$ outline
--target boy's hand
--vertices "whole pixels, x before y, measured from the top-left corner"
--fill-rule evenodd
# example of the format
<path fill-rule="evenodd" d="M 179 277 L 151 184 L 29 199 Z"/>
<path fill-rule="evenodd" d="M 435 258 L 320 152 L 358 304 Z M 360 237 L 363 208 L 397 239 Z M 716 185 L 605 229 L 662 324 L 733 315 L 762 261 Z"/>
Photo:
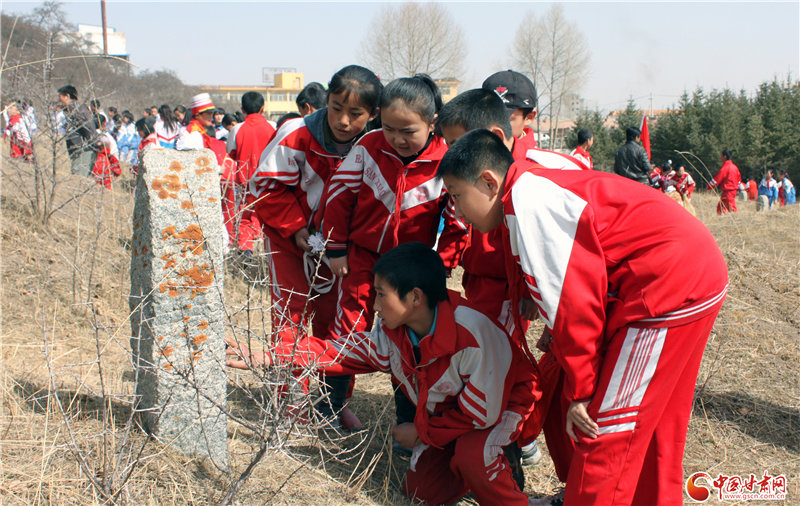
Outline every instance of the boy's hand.
<path fill-rule="evenodd" d="M 260 357 L 257 355 L 253 355 L 250 349 L 245 344 L 238 342 L 232 338 L 226 336 L 226 356 L 231 358 L 226 359 L 226 365 L 230 367 L 247 370 L 253 367 L 260 367 L 266 365 L 271 365 L 271 359 L 268 354 L 262 353 Z"/>
<path fill-rule="evenodd" d="M 347 276 L 348 273 L 347 256 L 346 254 L 345 256 L 333 258 L 329 258 L 331 270 L 333 274 L 341 278 Z"/>
<path fill-rule="evenodd" d="M 539 339 L 536 344 L 536 348 L 541 351 L 546 353 L 550 351 L 550 346 L 553 341 L 552 335 L 547 327 L 545 327 L 540 338 Z"/>
<path fill-rule="evenodd" d="M 311 253 L 312 249 L 308 242 L 310 234 L 307 228 L 303 227 L 294 234 L 294 240 L 297 246 L 302 250 Z"/>
<path fill-rule="evenodd" d="M 536 305 L 532 299 L 522 298 L 519 303 L 520 308 L 520 315 L 525 319 L 529 321 L 535 321 L 538 317 L 538 309 Z"/>
<path fill-rule="evenodd" d="M 402 446 L 409 449 L 413 448 L 421 443 L 414 423 L 410 423 L 406 422 L 395 426 L 392 430 L 392 437 Z"/>
<path fill-rule="evenodd" d="M 567 411 L 566 431 L 571 438 L 577 443 L 578 439 L 576 434 L 573 428 L 577 428 L 591 439 L 596 439 L 599 434 L 599 426 L 591 418 L 588 414 L 587 407 L 590 401 L 573 401 Z"/>

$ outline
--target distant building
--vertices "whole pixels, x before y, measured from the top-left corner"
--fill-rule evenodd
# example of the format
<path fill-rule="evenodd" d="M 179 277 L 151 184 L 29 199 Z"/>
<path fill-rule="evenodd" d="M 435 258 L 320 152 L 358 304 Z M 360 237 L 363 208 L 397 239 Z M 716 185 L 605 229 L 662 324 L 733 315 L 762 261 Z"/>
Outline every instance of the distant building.
<path fill-rule="evenodd" d="M 443 103 L 446 103 L 453 98 L 458 95 L 458 86 L 462 82 L 453 78 L 443 78 L 434 80 L 439 87 L 442 98 Z"/>
<path fill-rule="evenodd" d="M 274 85 L 269 87 L 261 85 L 245 86 L 227 86 L 223 85 L 217 86 L 202 85 L 197 87 L 209 94 L 213 102 L 218 106 L 234 111 L 240 108 L 242 95 L 247 92 L 254 91 L 262 94 L 265 99 L 264 114 L 268 119 L 276 120 L 283 115 L 290 112 L 297 112 L 296 100 L 297 96 L 304 86 L 304 77 L 302 73 L 294 72 L 286 72 L 274 74 Z"/>
<path fill-rule="evenodd" d="M 103 54 L 103 33 L 102 26 L 91 25 L 87 24 L 77 24 L 77 32 L 68 33 L 67 37 L 75 41 L 83 43 L 84 51 L 88 54 Z M 126 36 L 124 33 L 118 32 L 112 27 L 107 27 L 107 49 L 108 55 L 121 58 L 128 60 L 129 56 L 127 49 Z"/>

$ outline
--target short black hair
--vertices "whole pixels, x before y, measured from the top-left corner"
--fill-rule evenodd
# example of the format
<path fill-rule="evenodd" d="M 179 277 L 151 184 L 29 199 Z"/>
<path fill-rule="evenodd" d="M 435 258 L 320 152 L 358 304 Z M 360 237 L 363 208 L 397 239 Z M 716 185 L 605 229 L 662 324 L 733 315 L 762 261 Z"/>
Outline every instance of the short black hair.
<path fill-rule="evenodd" d="M 315 109 L 320 109 L 325 107 L 326 103 L 326 91 L 323 86 L 323 85 L 317 82 L 312 82 L 307 84 L 297 96 L 295 101 L 298 108 L 300 108 L 306 105 L 310 105 Z"/>
<path fill-rule="evenodd" d="M 277 122 L 276 123 L 276 130 L 280 128 L 282 124 L 288 120 L 303 117 L 297 112 L 290 112 L 286 114 L 285 114 L 278 118 Z"/>
<path fill-rule="evenodd" d="M 437 132 L 441 134 L 441 127 L 459 126 L 468 132 L 479 128 L 488 129 L 494 126 L 501 128 L 507 139 L 513 135 L 509 119 L 509 114 L 501 98 L 493 91 L 478 88 L 463 92 L 444 105 L 440 111 L 437 123 Z"/>
<path fill-rule="evenodd" d="M 578 145 L 581 145 L 593 138 L 593 134 L 591 130 L 587 128 L 581 128 L 577 134 L 577 139 Z"/>
<path fill-rule="evenodd" d="M 730 150 L 728 149 L 723 149 L 721 153 L 727 160 L 731 160 L 732 159 L 732 155 Z"/>
<path fill-rule="evenodd" d="M 132 113 L 128 110 L 124 110 L 121 114 L 123 117 L 128 118 L 128 119 L 130 122 L 134 122 L 134 117 Z"/>
<path fill-rule="evenodd" d="M 626 130 L 626 140 L 629 141 L 635 140 L 636 138 L 641 136 L 641 132 L 639 128 L 635 127 L 628 127 Z"/>
<path fill-rule="evenodd" d="M 464 180 L 471 184 L 475 183 L 483 170 L 491 170 L 504 178 L 514 161 L 512 154 L 498 136 L 494 135 L 491 131 L 484 129 L 478 129 L 467 133 L 463 136 L 448 149 L 440 163 L 437 172 L 437 177 L 448 175 Z"/>
<path fill-rule="evenodd" d="M 136 121 L 135 126 L 136 130 L 144 133 L 145 137 L 150 135 L 154 133 L 155 129 L 155 121 L 156 123 L 155 117 L 149 116 L 147 117 L 143 117 Z"/>
<path fill-rule="evenodd" d="M 421 118 L 431 124 L 443 105 L 440 91 L 438 86 L 428 74 L 418 73 L 412 77 L 400 78 L 393 80 L 384 88 L 381 103 L 382 108 L 388 107 L 396 100 L 402 101 L 407 108 L 419 114 Z"/>
<path fill-rule="evenodd" d="M 438 303 L 447 299 L 446 274 L 443 262 L 439 254 L 431 248 L 421 242 L 408 242 L 400 245 L 392 249 L 379 258 L 372 268 L 373 274 L 381 277 L 398 292 L 398 296 L 402 299 L 415 288 L 419 288 L 426 296 L 429 308 L 434 309 Z"/>
<path fill-rule="evenodd" d="M 71 85 L 65 85 L 57 90 L 59 95 L 68 95 L 72 101 L 78 99 L 77 91 L 75 87 Z"/>
<path fill-rule="evenodd" d="M 241 105 L 242 111 L 246 114 L 252 114 L 259 113 L 264 105 L 264 97 L 259 93 L 254 91 L 250 91 L 243 94 L 241 100 Z"/>
<path fill-rule="evenodd" d="M 221 107 L 218 107 L 214 109 L 213 114 L 215 115 L 220 114 L 224 115 L 226 113 L 225 109 Z"/>
<path fill-rule="evenodd" d="M 221 121 L 222 126 L 229 130 L 231 129 L 227 128 L 234 122 L 236 121 L 236 119 L 234 115 L 229 113 L 226 113 Z"/>
<path fill-rule="evenodd" d="M 99 99 L 92 99 L 90 102 L 90 106 L 95 108 L 100 109 L 101 105 L 101 103 Z"/>

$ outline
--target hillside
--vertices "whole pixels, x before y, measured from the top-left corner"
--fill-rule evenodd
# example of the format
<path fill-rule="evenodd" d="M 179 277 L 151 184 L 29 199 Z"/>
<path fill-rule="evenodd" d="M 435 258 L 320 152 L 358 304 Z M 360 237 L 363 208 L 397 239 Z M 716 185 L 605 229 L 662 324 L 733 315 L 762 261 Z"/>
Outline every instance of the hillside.
<path fill-rule="evenodd" d="M 33 177 L 10 162 L 4 144 L 0 209 L 2 213 L 2 360 L 0 430 L 2 436 L 0 490 L 3 505 L 104 503 L 91 481 L 108 486 L 116 502 L 143 504 L 203 504 L 219 502 L 259 449 L 258 440 L 245 425 L 229 422 L 231 473 L 226 474 L 203 463 L 185 459 L 128 424 L 133 388 L 128 339 L 130 332 L 128 302 L 132 199 L 128 171 L 109 193 L 59 167 L 55 204 L 64 206 L 44 225 L 30 213 Z M 800 385 L 796 366 L 800 360 L 800 205 L 757 214 L 753 203 L 740 203 L 740 213 L 721 217 L 714 214 L 715 196 L 702 193 L 694 198 L 700 219 L 711 229 L 728 261 L 731 283 L 728 297 L 715 327 L 702 364 L 685 458 L 686 474 L 702 470 L 712 474 L 785 474 L 793 499 L 800 491 Z M 358 379 L 352 403 L 368 430 L 340 439 L 294 433 L 282 449 L 270 450 L 236 497 L 237 504 L 409 504 L 398 491 L 407 460 L 391 453 L 388 433 L 394 414 L 388 377 L 372 375 Z M 265 284 L 248 282 L 258 269 L 236 263 L 229 266 L 225 293 L 232 326 L 264 329 Z M 229 409 L 243 420 L 257 421 L 260 415 L 247 400 L 248 379 L 231 372 Z M 540 466 L 527 470 L 527 492 L 533 496 L 548 493 L 558 485 L 547 456 Z M 692 258 L 685 258 L 686 272 L 692 272 Z M 339 455 L 332 465 L 331 453 Z"/>

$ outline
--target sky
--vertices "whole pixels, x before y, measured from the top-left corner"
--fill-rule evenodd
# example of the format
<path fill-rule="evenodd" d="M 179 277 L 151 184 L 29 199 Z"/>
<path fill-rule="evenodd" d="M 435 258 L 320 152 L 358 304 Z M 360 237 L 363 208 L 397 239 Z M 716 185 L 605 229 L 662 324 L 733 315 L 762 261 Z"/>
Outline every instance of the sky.
<path fill-rule="evenodd" d="M 563 2 L 565 16 L 583 34 L 591 53 L 588 75 L 578 91 L 590 108 L 605 111 L 624 108 L 630 97 L 642 108 L 665 108 L 676 104 L 684 90 L 728 88 L 753 92 L 761 82 L 790 77 L 797 80 L 800 63 L 800 1 L 778 2 Z M 260 85 L 263 67 L 294 67 L 305 74 L 305 81 L 327 82 L 335 71 L 348 64 L 359 63 L 359 48 L 382 34 L 371 31 L 371 24 L 386 3 L 362 2 L 131 2 L 107 0 L 107 24 L 126 35 L 131 62 L 141 70 L 171 69 L 188 85 Z M 511 67 L 511 45 L 524 15 L 531 10 L 541 17 L 552 5 L 546 2 L 451 2 L 442 2 L 465 35 L 468 45 L 461 91 L 478 86 L 491 73 Z M 69 23 L 101 24 L 100 0 L 89 2 L 62 2 Z M 40 2 L 2 2 L 4 14 L 29 14 Z"/>

